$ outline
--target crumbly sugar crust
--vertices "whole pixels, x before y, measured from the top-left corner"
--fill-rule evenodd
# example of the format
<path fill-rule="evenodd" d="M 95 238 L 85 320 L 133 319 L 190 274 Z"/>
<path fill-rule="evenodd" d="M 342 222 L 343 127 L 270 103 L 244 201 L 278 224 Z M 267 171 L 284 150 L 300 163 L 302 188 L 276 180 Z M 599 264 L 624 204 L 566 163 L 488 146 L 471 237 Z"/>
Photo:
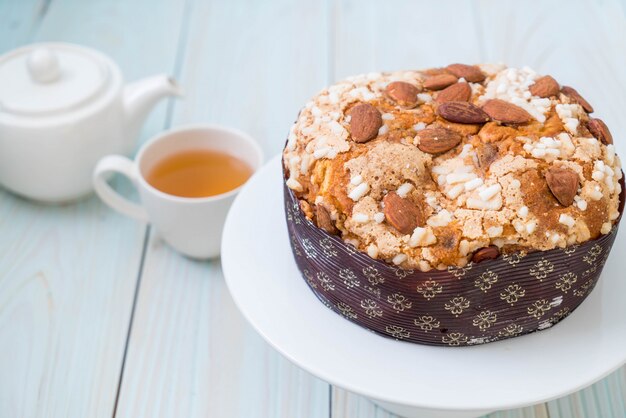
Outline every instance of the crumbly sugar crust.
<path fill-rule="evenodd" d="M 501 252 L 548 250 L 584 242 L 609 232 L 618 217 L 621 166 L 608 131 L 599 131 L 582 97 L 546 80 L 529 68 L 518 69 L 497 65 L 482 64 L 475 66 L 448 67 L 428 70 L 365 74 L 348 78 L 323 90 L 304 106 L 291 129 L 283 155 L 287 186 L 296 194 L 307 217 L 320 226 L 323 216 L 325 229 L 340 234 L 344 241 L 375 258 L 403 267 L 425 271 L 465 265 L 483 248 L 493 246 Z M 469 106 L 484 119 L 470 119 L 464 109 Z M 358 112 L 355 107 L 366 103 L 370 112 Z M 370 105 L 381 115 L 373 118 Z M 464 105 L 462 110 L 442 104 Z M 564 171 L 575 179 L 568 183 Z M 409 206 L 397 205 L 398 197 Z M 395 199 L 385 199 L 389 193 L 395 193 Z M 474 77 L 477 69 L 483 77 Z"/>

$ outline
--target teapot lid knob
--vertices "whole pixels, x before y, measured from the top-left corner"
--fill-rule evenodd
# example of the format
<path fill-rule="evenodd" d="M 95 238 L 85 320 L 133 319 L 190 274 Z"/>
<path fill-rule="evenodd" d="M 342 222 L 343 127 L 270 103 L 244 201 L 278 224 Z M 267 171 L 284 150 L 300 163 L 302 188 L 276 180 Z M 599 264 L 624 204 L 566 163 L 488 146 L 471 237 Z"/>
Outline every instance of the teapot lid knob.
<path fill-rule="evenodd" d="M 30 53 L 27 59 L 27 65 L 31 78 L 38 83 L 51 83 L 59 79 L 60 75 L 60 70 L 58 57 L 52 50 L 45 48 L 37 48 Z"/>

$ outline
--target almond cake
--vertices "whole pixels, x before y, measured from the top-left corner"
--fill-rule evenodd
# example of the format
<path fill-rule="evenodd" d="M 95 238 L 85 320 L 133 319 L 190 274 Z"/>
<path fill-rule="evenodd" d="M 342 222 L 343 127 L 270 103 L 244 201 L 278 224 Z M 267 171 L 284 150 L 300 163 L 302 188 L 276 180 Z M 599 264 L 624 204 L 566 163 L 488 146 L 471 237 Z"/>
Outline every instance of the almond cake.
<path fill-rule="evenodd" d="M 582 243 L 609 233 L 617 221 L 622 172 L 609 129 L 603 121 L 591 115 L 595 109 L 574 88 L 562 85 L 550 75 L 541 75 L 526 67 L 520 69 L 488 64 L 472 65 L 452 64 L 444 68 L 359 75 L 334 84 L 317 94 L 302 110 L 291 129 L 283 155 L 287 186 L 294 192 L 306 217 L 328 233 L 337 234 L 345 241 L 371 257 L 406 269 L 439 270 L 495 258 L 506 253 L 544 251 Z"/>

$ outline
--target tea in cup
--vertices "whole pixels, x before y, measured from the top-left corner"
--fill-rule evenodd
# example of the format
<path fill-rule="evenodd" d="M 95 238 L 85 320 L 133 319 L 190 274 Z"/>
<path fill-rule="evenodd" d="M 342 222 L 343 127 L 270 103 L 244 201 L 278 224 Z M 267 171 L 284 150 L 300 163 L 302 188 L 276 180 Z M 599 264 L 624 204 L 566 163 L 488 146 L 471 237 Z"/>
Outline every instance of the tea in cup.
<path fill-rule="evenodd" d="M 240 188 L 262 164 L 262 151 L 256 142 L 245 133 L 229 128 L 207 125 L 181 128 L 166 132 L 148 141 L 139 151 L 134 161 L 119 155 L 107 156 L 100 160 L 93 174 L 94 188 L 101 199 L 115 210 L 140 221 L 152 223 L 164 241 L 181 253 L 189 257 L 203 259 L 219 256 L 223 225 L 229 208 Z M 106 180 L 111 173 L 119 173 L 129 178 L 138 189 L 141 204 L 131 202 L 112 189 Z"/>

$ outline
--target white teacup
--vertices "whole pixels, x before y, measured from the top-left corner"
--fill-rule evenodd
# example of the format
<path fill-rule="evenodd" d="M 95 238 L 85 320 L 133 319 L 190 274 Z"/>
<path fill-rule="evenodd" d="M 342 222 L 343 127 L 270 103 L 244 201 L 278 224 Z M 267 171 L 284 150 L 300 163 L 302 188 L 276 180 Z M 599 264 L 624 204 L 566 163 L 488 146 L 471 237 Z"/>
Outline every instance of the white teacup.
<path fill-rule="evenodd" d="M 239 159 L 248 164 L 254 172 L 262 165 L 263 156 L 260 147 L 250 136 L 238 130 L 211 125 L 198 125 L 171 130 L 163 133 L 145 143 L 139 151 L 134 161 L 119 155 L 106 156 L 98 162 L 93 175 L 94 188 L 101 199 L 111 207 L 121 213 L 140 221 L 152 223 L 160 235 L 168 244 L 181 253 L 192 258 L 203 259 L 217 257 L 219 253 L 223 226 L 229 208 L 240 188 L 236 188 L 225 193 L 208 197 L 195 198 L 181 197 L 167 194 L 155 188 L 146 181 L 146 176 L 156 164 L 169 155 L 187 150 L 206 149 L 221 151 Z M 138 189 L 141 203 L 137 204 L 126 199 L 111 188 L 107 182 L 110 173 L 119 173 L 129 178 Z"/>

